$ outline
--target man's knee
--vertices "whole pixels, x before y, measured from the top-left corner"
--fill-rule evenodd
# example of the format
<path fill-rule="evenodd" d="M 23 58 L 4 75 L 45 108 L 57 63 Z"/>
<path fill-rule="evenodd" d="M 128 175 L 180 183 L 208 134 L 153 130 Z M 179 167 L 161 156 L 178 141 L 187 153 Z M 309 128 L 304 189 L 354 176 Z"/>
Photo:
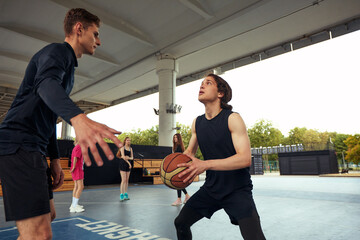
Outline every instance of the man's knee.
<path fill-rule="evenodd" d="M 174 224 L 177 230 L 181 225 L 181 222 L 179 218 L 179 216 L 175 218 L 174 223 Z"/>
<path fill-rule="evenodd" d="M 52 238 L 52 232 L 50 228 L 49 230 L 43 231 L 39 233 L 38 238 L 35 239 L 44 240 L 51 240 Z"/>
<path fill-rule="evenodd" d="M 35 225 L 25 227 L 27 228 L 21 227 L 20 229 L 18 226 L 19 234 L 19 240 L 51 240 L 52 238 L 52 231 L 50 225 L 46 224 L 44 225 L 39 225 L 41 226 Z"/>

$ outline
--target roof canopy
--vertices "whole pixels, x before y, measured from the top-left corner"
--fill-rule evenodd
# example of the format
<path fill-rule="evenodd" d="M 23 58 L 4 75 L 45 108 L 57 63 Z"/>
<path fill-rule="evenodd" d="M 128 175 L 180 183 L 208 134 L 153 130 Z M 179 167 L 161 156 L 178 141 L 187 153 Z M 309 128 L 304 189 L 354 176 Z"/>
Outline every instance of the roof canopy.
<path fill-rule="evenodd" d="M 0 122 L 2 121 L 22 80 L 28 61 L 39 49 L 52 42 L 62 42 L 64 38 L 62 22 L 66 13 L 70 8 L 82 7 L 99 16 L 102 21 L 100 36 L 102 43 L 94 56 L 83 56 L 79 61 L 79 66 L 76 71 L 76 82 L 70 97 L 84 110 L 90 112 L 150 94 L 158 91 L 158 78 L 155 71 L 156 62 L 160 54 L 169 53 L 178 61 L 180 70 L 177 76 L 177 84 L 183 84 L 200 78 L 204 72 L 214 68 L 219 68 L 224 71 L 283 53 L 353 31 L 360 29 L 360 0 L 242 0 L 125 0 L 121 1 L 113 0 L 104 1 L 90 0 L 0 0 Z"/>

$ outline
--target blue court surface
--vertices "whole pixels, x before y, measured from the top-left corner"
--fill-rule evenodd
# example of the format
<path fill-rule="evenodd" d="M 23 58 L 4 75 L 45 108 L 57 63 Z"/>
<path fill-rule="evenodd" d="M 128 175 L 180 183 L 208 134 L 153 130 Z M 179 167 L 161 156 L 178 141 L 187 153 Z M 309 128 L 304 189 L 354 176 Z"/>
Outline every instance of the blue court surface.
<path fill-rule="evenodd" d="M 254 197 L 261 220 L 262 228 L 267 239 L 306 240 L 313 239 L 360 240 L 360 178 L 301 176 L 289 176 L 265 175 L 263 176 L 252 176 L 254 187 Z M 176 239 L 176 234 L 173 222 L 181 208 L 169 205 L 176 199 L 176 191 L 161 185 L 148 185 L 132 184 L 129 188 L 130 201 L 119 202 L 119 189 L 116 185 L 92 187 L 85 189 L 80 200 L 86 211 L 82 213 L 69 213 L 72 192 L 62 192 L 54 194 L 57 213 L 57 217 L 52 224 L 53 234 L 53 239 L 79 240 L 106 239 L 126 239 L 157 240 Z M 204 218 L 192 226 L 193 239 L 205 239 L 223 240 L 242 239 L 238 227 L 231 224 L 225 212 L 221 210 L 215 213 L 210 220 Z M 16 239 L 18 235 L 14 222 L 5 222 L 3 204 L 1 199 L 0 206 L 0 240 L 7 240 Z M 204 182 L 200 181 L 192 184 L 187 189 L 190 194 L 195 192 Z"/>

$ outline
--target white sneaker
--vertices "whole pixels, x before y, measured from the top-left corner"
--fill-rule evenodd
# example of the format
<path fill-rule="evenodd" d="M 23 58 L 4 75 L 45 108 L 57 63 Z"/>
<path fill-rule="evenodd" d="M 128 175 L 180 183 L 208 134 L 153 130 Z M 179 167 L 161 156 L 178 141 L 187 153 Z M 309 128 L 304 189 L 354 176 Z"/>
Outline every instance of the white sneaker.
<path fill-rule="evenodd" d="M 80 208 L 84 208 L 83 205 L 76 205 L 79 206 Z M 72 207 L 72 205 L 70 205 L 69 209 L 73 208 Z"/>
<path fill-rule="evenodd" d="M 180 206 L 182 203 L 183 202 L 179 199 L 176 200 L 176 201 L 171 204 L 171 206 Z"/>
<path fill-rule="evenodd" d="M 71 206 L 70 209 L 70 213 L 79 213 L 85 211 L 85 209 L 84 209 L 78 205 L 74 207 Z"/>

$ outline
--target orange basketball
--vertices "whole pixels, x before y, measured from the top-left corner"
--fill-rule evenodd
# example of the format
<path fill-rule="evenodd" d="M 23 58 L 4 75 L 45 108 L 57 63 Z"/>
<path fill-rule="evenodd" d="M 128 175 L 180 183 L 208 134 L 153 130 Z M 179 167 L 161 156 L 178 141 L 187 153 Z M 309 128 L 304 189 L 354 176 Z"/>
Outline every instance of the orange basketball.
<path fill-rule="evenodd" d="M 181 178 L 177 177 L 182 171 L 186 169 L 186 167 L 179 167 L 178 169 L 177 165 L 181 163 L 187 163 L 192 162 L 191 158 L 184 154 L 180 153 L 172 153 L 164 158 L 161 164 L 160 169 L 160 173 L 161 179 L 164 183 L 166 185 L 171 188 L 176 189 L 183 189 L 187 187 L 190 183 L 184 183 L 183 180 L 189 175 L 187 174 Z"/>

